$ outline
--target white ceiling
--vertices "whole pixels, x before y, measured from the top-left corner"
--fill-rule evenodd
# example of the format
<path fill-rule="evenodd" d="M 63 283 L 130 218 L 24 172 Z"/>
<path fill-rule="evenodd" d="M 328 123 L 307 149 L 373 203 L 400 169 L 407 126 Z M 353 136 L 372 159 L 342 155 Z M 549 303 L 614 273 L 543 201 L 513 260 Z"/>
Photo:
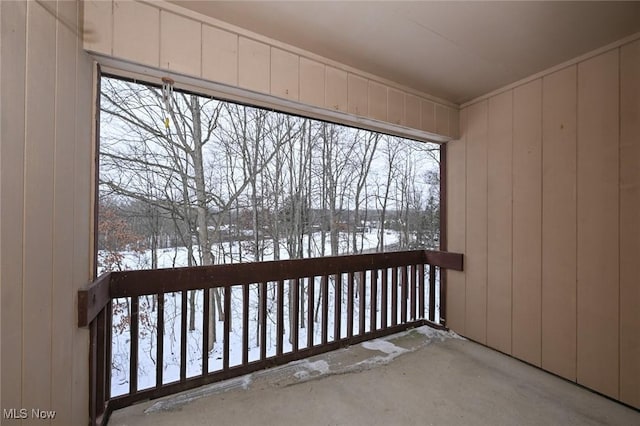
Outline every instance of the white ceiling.
<path fill-rule="evenodd" d="M 632 34 L 640 31 L 640 2 L 467 2 L 343 1 L 175 1 L 182 6 L 266 36 L 450 101 L 461 103 Z"/>

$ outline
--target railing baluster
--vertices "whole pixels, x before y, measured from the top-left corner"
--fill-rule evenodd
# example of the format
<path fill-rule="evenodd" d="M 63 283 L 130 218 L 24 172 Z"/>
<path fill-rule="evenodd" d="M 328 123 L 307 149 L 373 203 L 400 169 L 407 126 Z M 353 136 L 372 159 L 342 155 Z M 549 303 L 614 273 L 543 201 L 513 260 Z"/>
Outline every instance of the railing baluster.
<path fill-rule="evenodd" d="M 164 333 L 165 323 L 164 319 L 165 295 L 164 293 L 159 293 L 157 297 L 157 345 L 156 362 L 156 387 L 161 387 L 163 383 L 164 359 L 163 355 L 164 349 Z"/>
<path fill-rule="evenodd" d="M 387 328 L 387 317 L 388 311 L 387 313 L 388 299 L 388 277 L 389 269 L 386 268 L 381 270 L 382 277 L 381 306 L 381 328 Z"/>
<path fill-rule="evenodd" d="M 131 297 L 130 327 L 130 386 L 129 393 L 133 394 L 137 392 L 138 360 L 138 349 L 139 325 L 138 321 L 139 313 L 139 305 L 138 296 Z"/>
<path fill-rule="evenodd" d="M 446 293 L 447 289 L 446 282 L 446 271 L 441 268 L 438 268 L 438 272 L 440 280 L 439 281 L 440 298 L 439 307 L 439 324 L 446 327 Z"/>
<path fill-rule="evenodd" d="M 292 293 L 292 299 L 290 302 L 290 315 L 293 317 L 290 320 L 291 328 L 293 329 L 290 330 L 292 343 L 292 351 L 297 352 L 299 348 L 299 294 L 300 280 L 301 279 L 297 278 L 289 281 L 290 289 Z"/>
<path fill-rule="evenodd" d="M 90 425 L 96 425 L 97 413 L 97 407 L 98 403 L 97 398 L 97 376 L 102 373 L 97 368 L 97 360 L 100 343 L 98 342 L 97 323 L 97 317 L 88 323 L 89 328 L 90 338 L 89 365 L 89 399 L 89 409 Z"/>
<path fill-rule="evenodd" d="M 107 363 L 106 354 L 106 349 L 104 345 L 98 345 L 97 350 L 96 366 L 97 370 L 96 383 L 96 415 L 99 416 L 103 414 L 105 406 L 106 396 L 106 391 L 105 387 L 106 383 L 106 367 Z M 96 333 L 98 342 L 105 342 L 107 335 L 107 309 L 106 307 L 100 311 L 100 312 L 96 318 L 97 326 Z"/>
<path fill-rule="evenodd" d="M 110 399 L 111 395 L 111 378 L 112 356 L 112 348 L 111 344 L 113 336 L 113 326 L 112 322 L 113 318 L 112 305 L 111 301 L 105 306 L 106 312 L 106 334 L 104 342 L 105 346 L 105 368 L 104 372 L 105 380 L 105 403 Z"/>
<path fill-rule="evenodd" d="M 249 284 L 243 284 L 243 295 L 242 318 L 242 326 L 243 330 L 242 339 L 242 364 L 248 364 L 249 346 L 249 307 L 250 289 Z"/>
<path fill-rule="evenodd" d="M 339 341 L 341 337 L 341 325 L 342 287 L 342 273 L 337 273 L 339 274 L 335 274 L 335 283 L 334 281 L 335 289 L 334 322 L 334 341 Z"/>
<path fill-rule="evenodd" d="M 436 277 L 435 272 L 435 268 L 432 264 L 429 267 L 429 320 L 435 323 L 435 291 L 436 293 L 435 284 L 435 279 Z"/>
<path fill-rule="evenodd" d="M 329 279 L 327 275 L 323 275 L 321 284 L 322 286 L 322 344 L 326 344 L 328 339 L 328 303 L 329 299 L 328 292 L 328 283 Z"/>
<path fill-rule="evenodd" d="M 231 320 L 232 316 L 231 311 L 231 298 L 232 286 L 228 285 L 224 287 L 224 330 L 223 353 L 223 370 L 228 370 L 230 362 L 230 342 Z"/>
<path fill-rule="evenodd" d="M 210 310 L 211 308 L 215 309 L 215 307 L 211 306 L 210 299 L 211 291 L 208 287 L 203 290 L 203 312 L 202 335 L 202 374 L 203 376 L 208 374 L 209 342 L 209 333 L 210 323 L 209 325 Z"/>
<path fill-rule="evenodd" d="M 277 336 L 276 343 L 276 355 L 279 356 L 283 354 L 283 348 L 284 326 L 284 283 L 282 279 L 277 282 L 277 321 L 276 332 Z"/>
<path fill-rule="evenodd" d="M 308 287 L 307 304 L 307 347 L 310 348 L 314 346 L 314 308 L 315 298 L 314 293 L 315 281 L 315 277 L 309 277 Z"/>
<path fill-rule="evenodd" d="M 397 325 L 398 311 L 398 267 L 393 267 L 392 270 L 392 314 L 391 325 L 393 326 Z"/>
<path fill-rule="evenodd" d="M 419 318 L 425 318 L 425 293 L 424 295 L 425 289 L 425 267 L 423 263 L 418 265 L 418 301 L 419 305 L 418 310 L 419 314 Z"/>
<path fill-rule="evenodd" d="M 267 341 L 266 337 L 267 313 L 267 282 L 260 282 L 260 298 L 260 314 L 259 312 L 260 322 L 259 326 L 260 328 L 260 359 L 262 360 L 266 359 Z"/>
<path fill-rule="evenodd" d="M 378 270 L 374 269 L 370 271 L 370 278 L 371 284 L 370 288 L 371 290 L 370 299 L 370 331 L 375 331 L 377 328 L 377 278 Z"/>
<path fill-rule="evenodd" d="M 359 298 L 359 334 L 364 334 L 365 332 L 366 303 L 366 295 L 365 290 L 366 278 L 366 274 L 363 270 L 358 272 L 359 280 L 358 292 Z"/>
<path fill-rule="evenodd" d="M 347 308 L 347 337 L 350 338 L 353 336 L 354 318 L 354 273 L 349 271 L 348 275 Z"/>
<path fill-rule="evenodd" d="M 417 299 L 416 294 L 417 288 L 417 269 L 415 265 L 411 265 L 410 290 L 410 302 L 411 320 L 416 320 L 417 316 L 416 315 L 416 305 Z"/>
<path fill-rule="evenodd" d="M 405 265 L 401 269 L 401 323 L 407 323 L 407 300 L 408 294 L 407 290 L 408 284 L 408 273 L 407 268 L 409 267 Z"/>
<path fill-rule="evenodd" d="M 188 297 L 188 291 L 182 291 L 181 296 L 181 329 L 180 352 L 180 382 L 184 382 L 186 379 L 186 369 L 187 361 L 186 357 L 187 349 L 187 331 Z"/>

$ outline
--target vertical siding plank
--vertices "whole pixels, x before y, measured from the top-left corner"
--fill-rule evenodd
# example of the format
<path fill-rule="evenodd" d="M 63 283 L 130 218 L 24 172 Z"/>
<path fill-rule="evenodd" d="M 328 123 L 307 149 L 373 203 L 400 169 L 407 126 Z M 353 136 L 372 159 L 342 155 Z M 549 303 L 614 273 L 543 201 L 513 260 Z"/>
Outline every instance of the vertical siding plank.
<path fill-rule="evenodd" d="M 466 229 L 467 233 L 466 248 L 466 301 L 465 326 L 466 336 L 481 343 L 486 343 L 487 287 L 487 142 L 487 100 L 473 105 L 467 109 L 467 133 L 466 142 L 467 146 L 466 195 Z"/>
<path fill-rule="evenodd" d="M 300 69 L 299 82 L 299 98 L 301 102 L 316 106 L 325 107 L 325 65 L 315 61 L 310 60 L 304 57 L 300 57 L 299 65 Z"/>
<path fill-rule="evenodd" d="M 542 196 L 542 80 L 538 79 L 514 89 L 513 134 L 513 303 L 512 355 L 538 366 L 541 364 L 541 292 Z"/>
<path fill-rule="evenodd" d="M 460 134 L 460 112 L 457 108 L 455 109 L 450 109 L 449 135 L 453 138 L 459 138 Z"/>
<path fill-rule="evenodd" d="M 84 0 L 84 48 L 90 51 L 109 55 L 112 53 L 113 21 L 113 5 L 112 1 L 96 0 Z M 75 20 L 70 22 L 76 22 Z"/>
<path fill-rule="evenodd" d="M 156 67 L 159 65 L 160 36 L 159 32 L 160 20 L 158 9 L 149 5 L 132 1 L 121 1 L 115 0 L 114 7 L 113 52 L 114 56 L 131 60 L 135 62 Z"/>
<path fill-rule="evenodd" d="M 543 161 L 542 266 L 542 367 L 554 373 L 571 380 L 576 379 L 576 101 L 576 66 L 572 66 L 543 78 Z"/>
<path fill-rule="evenodd" d="M 366 79 L 350 73 L 348 75 L 348 80 L 347 91 L 348 95 L 347 99 L 348 103 L 348 112 L 360 116 L 368 116 L 368 84 Z"/>
<path fill-rule="evenodd" d="M 92 115 L 94 110 L 93 79 L 93 62 L 89 56 L 78 49 L 76 79 L 76 130 L 74 160 L 74 199 L 73 212 L 74 218 L 73 285 L 76 290 L 86 285 L 90 280 L 92 273 L 92 263 L 93 251 L 91 241 L 91 236 L 93 232 L 92 207 L 92 183 L 94 178 L 92 172 L 93 153 L 92 140 Z M 89 395 L 87 375 L 89 368 L 88 356 L 89 348 L 89 330 L 76 328 L 74 332 L 73 363 L 73 375 L 72 379 L 73 391 L 72 410 L 74 417 L 71 424 L 82 424 L 87 422 L 86 415 Z M 77 291 L 72 294 L 74 306 L 77 306 Z"/>
<path fill-rule="evenodd" d="M 445 136 L 450 135 L 450 127 L 449 129 L 450 120 L 449 116 L 450 110 L 448 107 L 441 105 L 436 105 L 435 110 L 435 132 L 440 135 L 444 135 Z"/>
<path fill-rule="evenodd" d="M 447 163 L 446 167 L 447 175 L 447 247 L 450 252 L 466 253 L 466 137 L 467 133 L 466 124 L 467 108 L 461 112 L 460 118 L 461 130 L 461 136 L 459 140 L 447 142 Z M 449 270 L 447 274 L 447 298 L 446 302 L 447 326 L 458 333 L 465 335 L 465 311 L 466 277 L 465 272 Z"/>
<path fill-rule="evenodd" d="M 248 89 L 264 93 L 269 93 L 270 79 L 270 47 L 263 43 L 241 37 L 239 39 L 239 65 L 238 63 L 239 86 Z"/>
<path fill-rule="evenodd" d="M 375 119 L 383 121 L 387 121 L 387 104 L 388 100 L 387 87 L 373 81 L 369 81 L 368 94 L 368 112 L 369 117 Z"/>
<path fill-rule="evenodd" d="M 209 80 L 232 85 L 238 85 L 238 35 L 206 25 L 202 26 L 202 77 Z"/>
<path fill-rule="evenodd" d="M 72 279 L 73 257 L 73 215 L 69 211 L 74 202 L 73 186 L 74 172 L 76 73 L 77 36 L 58 20 L 57 25 L 58 42 L 57 49 L 57 80 L 55 96 L 56 122 L 54 164 L 54 199 L 53 218 L 54 222 L 52 312 L 52 363 L 55 367 L 52 371 L 52 405 L 57 411 L 54 423 L 62 425 L 72 424 L 71 411 L 72 385 L 69 379 L 72 373 L 72 358 L 69 353 L 73 343 L 73 333 L 75 326 L 75 307 L 71 296 L 74 292 Z M 77 22 L 77 3 L 61 1 L 58 5 L 58 14 L 64 22 Z"/>
<path fill-rule="evenodd" d="M 201 23 L 166 11 L 160 11 L 160 67 L 173 71 L 199 77 L 201 75 L 202 39 Z"/>
<path fill-rule="evenodd" d="M 419 98 L 413 95 L 408 94 L 405 96 L 404 119 L 404 124 L 408 127 L 420 129 L 421 117 L 421 102 Z"/>
<path fill-rule="evenodd" d="M 21 374 L 22 370 L 22 294 L 23 272 L 24 178 L 25 87 L 26 41 L 26 2 L 0 2 L 2 71 L 0 75 L 1 104 L 0 145 L 0 191 L 2 198 L 0 205 L 0 218 L 2 231 L 0 242 L 1 259 L 0 268 L 1 313 L 2 335 L 1 355 L 2 363 L 0 368 L 2 407 L 11 408 L 23 407 L 21 398 L 22 394 Z"/>
<path fill-rule="evenodd" d="M 23 294 L 23 362 L 22 379 L 23 387 L 22 404 L 26 407 L 34 407 L 51 410 L 51 308 L 53 265 L 53 222 L 51 213 L 53 208 L 53 166 L 55 125 L 54 121 L 55 107 L 56 45 L 55 20 L 43 5 L 34 2 L 27 5 L 27 64 L 25 165 L 24 258 L 28 259 L 29 267 L 24 269 Z"/>
<path fill-rule="evenodd" d="M 578 382 L 614 398 L 618 398 L 619 302 L 619 218 L 618 174 L 619 170 L 619 143 L 618 50 L 616 49 L 578 64 L 578 190 L 577 299 L 577 374 Z"/>
<path fill-rule="evenodd" d="M 621 48 L 620 92 L 621 96 L 620 113 L 620 324 L 620 400 L 640 409 L 640 309 L 640 262 L 640 188 L 640 116 L 640 44 L 640 40 Z"/>
<path fill-rule="evenodd" d="M 326 68 L 326 83 L 325 106 L 330 109 L 341 111 L 347 111 L 347 72 L 328 66 Z"/>
<path fill-rule="evenodd" d="M 271 94 L 283 98 L 298 101 L 299 97 L 299 56 L 276 48 L 271 47 Z"/>
<path fill-rule="evenodd" d="M 405 104 L 405 96 L 404 92 L 390 88 L 388 90 L 387 117 L 388 121 L 393 124 L 404 125 L 405 123 L 405 110 L 404 112 Z"/>
<path fill-rule="evenodd" d="M 425 100 L 421 100 L 421 118 L 420 129 L 429 132 L 433 133 L 437 133 L 436 129 L 435 106 L 433 102 Z"/>
<path fill-rule="evenodd" d="M 512 319 L 511 315 L 512 241 L 512 165 L 513 91 L 508 91 L 488 99 L 488 126 L 489 136 L 488 140 L 487 167 L 488 174 L 487 181 L 488 188 L 487 203 L 487 230 L 488 234 L 487 245 L 488 254 L 487 279 L 487 344 L 505 353 L 511 353 L 511 333 Z"/>

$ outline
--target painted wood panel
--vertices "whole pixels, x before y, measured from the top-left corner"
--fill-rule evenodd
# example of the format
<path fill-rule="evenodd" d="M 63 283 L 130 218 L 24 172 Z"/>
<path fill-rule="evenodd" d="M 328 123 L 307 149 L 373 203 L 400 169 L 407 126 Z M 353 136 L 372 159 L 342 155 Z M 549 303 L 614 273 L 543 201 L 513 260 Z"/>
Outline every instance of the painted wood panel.
<path fill-rule="evenodd" d="M 401 125 L 405 124 L 404 118 L 405 114 L 404 107 L 405 109 L 405 94 L 398 90 L 392 88 L 388 88 L 387 120 L 391 123 Z"/>
<path fill-rule="evenodd" d="M 450 109 L 449 112 L 450 121 L 449 126 L 449 135 L 453 138 L 460 138 L 460 113 L 459 109 Z"/>
<path fill-rule="evenodd" d="M 24 156 L 26 57 L 26 2 L 0 2 L 0 16 L 2 71 L 0 75 L 1 92 L 0 106 L 2 110 L 0 126 L 0 191 L 2 198 L 0 205 L 0 219 L 2 231 L 0 241 L 2 255 L 0 259 L 1 305 L 0 310 L 2 343 L 0 347 L 2 363 L 0 373 L 2 401 L 2 407 L 22 407 L 22 330 L 23 326 L 22 309 L 23 256 L 24 200 Z"/>
<path fill-rule="evenodd" d="M 53 240 L 53 224 L 51 212 L 53 207 L 53 186 L 54 172 L 53 167 L 55 128 L 54 118 L 55 114 L 56 38 L 55 21 L 43 6 L 31 1 L 27 8 L 27 68 L 25 153 L 24 212 L 24 255 L 29 267 L 24 268 L 23 287 L 23 336 L 22 403 L 24 407 L 35 407 L 51 410 L 51 348 L 52 342 L 51 327 L 53 256 L 51 248 Z"/>
<path fill-rule="evenodd" d="M 314 106 L 325 107 L 325 66 L 318 62 L 302 57 L 300 57 L 299 68 L 300 66 L 300 73 L 299 77 L 300 81 L 299 97 L 301 102 Z"/>
<path fill-rule="evenodd" d="M 513 108 L 513 286 L 512 313 L 513 317 L 512 334 L 512 355 L 538 366 L 541 366 L 541 322 L 542 226 L 542 80 L 538 79 L 514 89 Z"/>
<path fill-rule="evenodd" d="M 159 9 L 142 3 L 130 1 L 121 1 L 115 0 L 114 5 L 113 52 L 115 56 L 123 58 L 139 63 L 156 67 L 159 65 L 160 37 L 159 31 L 160 19 Z"/>
<path fill-rule="evenodd" d="M 466 132 L 466 110 L 462 110 L 461 115 L 462 139 L 447 143 L 447 248 L 450 252 L 466 253 L 466 140 L 464 136 Z M 466 287 L 466 279 L 465 272 L 454 271 L 450 270 L 447 274 L 447 326 L 456 332 L 465 335 Z"/>
<path fill-rule="evenodd" d="M 488 99 L 487 186 L 487 344 L 505 353 L 511 353 L 511 333 L 512 319 L 511 315 L 512 247 L 512 163 L 513 91 L 508 91 Z"/>
<path fill-rule="evenodd" d="M 87 50 L 108 55 L 112 54 L 113 28 L 113 4 L 111 1 L 95 0 L 85 0 L 84 5 L 84 46 Z M 76 22 L 75 20 L 70 22 Z"/>
<path fill-rule="evenodd" d="M 368 83 L 368 117 L 375 119 L 385 121 L 387 120 L 387 104 L 388 100 L 387 87 L 383 85 L 370 80 Z"/>
<path fill-rule="evenodd" d="M 368 88 L 367 79 L 350 73 L 348 75 L 348 83 L 347 87 L 348 95 L 347 102 L 348 100 L 348 112 L 360 116 L 368 116 Z"/>
<path fill-rule="evenodd" d="M 238 83 L 238 35 L 212 27 L 207 25 L 202 25 L 202 78 L 236 86 Z"/>
<path fill-rule="evenodd" d="M 466 193 L 466 233 L 467 231 L 465 264 L 466 274 L 466 321 L 465 326 L 466 336 L 481 343 L 486 343 L 487 295 L 487 143 L 488 106 L 486 101 L 482 101 L 467 108 Z"/>
<path fill-rule="evenodd" d="M 270 79 L 270 46 L 244 37 L 239 37 L 239 63 L 238 61 L 239 86 L 245 88 L 256 91 L 265 93 L 269 93 Z"/>
<path fill-rule="evenodd" d="M 51 405 L 57 412 L 53 424 L 66 425 L 74 424 L 72 417 L 72 380 L 73 358 L 69 353 L 73 345 L 73 335 L 76 329 L 75 307 L 72 296 L 76 290 L 72 280 L 74 236 L 74 216 L 71 211 L 74 201 L 73 186 L 75 166 L 74 161 L 76 113 L 75 103 L 76 97 L 76 76 L 77 36 L 59 21 L 57 23 L 58 40 L 56 53 L 58 66 L 56 76 L 55 98 L 56 104 L 54 171 L 53 242 L 53 272 L 51 329 L 52 339 L 52 347 Z M 77 22 L 77 4 L 73 2 L 58 2 L 58 13 L 63 22 Z"/>
<path fill-rule="evenodd" d="M 202 53 L 202 27 L 201 23 L 172 13 L 161 11 L 160 18 L 160 66 L 169 70 L 173 71 L 199 77 L 201 75 Z"/>
<path fill-rule="evenodd" d="M 279 97 L 297 101 L 299 97 L 299 57 L 283 50 L 271 47 L 271 94 Z"/>
<path fill-rule="evenodd" d="M 620 400 L 640 409 L 640 308 L 640 253 L 640 76 L 640 40 L 620 48 L 620 208 Z"/>
<path fill-rule="evenodd" d="M 408 93 L 405 97 L 404 120 L 405 125 L 409 127 L 419 129 L 421 121 L 421 102 L 419 98 Z"/>
<path fill-rule="evenodd" d="M 238 35 L 206 25 L 203 25 L 202 30 L 202 77 L 206 79 L 231 85 L 238 85 Z"/>
<path fill-rule="evenodd" d="M 577 159 L 578 163 L 577 256 L 577 368 L 578 382 L 614 398 L 618 397 L 619 299 L 619 254 L 618 231 L 619 199 L 618 193 L 619 145 L 618 50 L 613 50 L 578 64 L 578 136 Z"/>
<path fill-rule="evenodd" d="M 435 133 L 443 135 L 449 135 L 451 134 L 449 126 L 450 123 L 449 116 L 450 109 L 448 107 L 441 105 L 436 105 L 435 110 Z"/>
<path fill-rule="evenodd" d="M 326 66 L 326 83 L 325 106 L 330 109 L 347 112 L 347 73 L 334 67 Z"/>
<path fill-rule="evenodd" d="M 421 119 L 420 128 L 425 131 L 433 133 L 437 132 L 436 131 L 435 105 L 433 102 L 425 100 L 421 100 Z"/>
<path fill-rule="evenodd" d="M 71 272 L 71 278 L 74 286 L 77 290 L 92 281 L 93 275 L 92 259 L 94 255 L 91 237 L 93 233 L 92 187 L 94 178 L 92 165 L 94 157 L 92 144 L 87 142 L 92 140 L 92 129 L 94 101 L 92 93 L 95 86 L 92 74 L 93 64 L 91 58 L 87 55 L 80 53 L 77 59 L 77 84 L 76 88 L 78 95 L 76 105 L 76 134 L 74 155 L 75 173 L 74 180 L 69 185 L 74 187 L 74 202 L 73 206 L 74 226 L 73 268 Z M 74 417 L 71 424 L 81 424 L 86 423 L 89 391 L 87 376 L 89 369 L 88 355 L 89 349 L 89 333 L 88 329 L 75 328 L 72 353 L 73 369 L 71 377 L 73 385 L 72 412 Z M 72 300 L 73 305 L 77 307 L 77 292 L 73 291 Z"/>
<path fill-rule="evenodd" d="M 576 114 L 576 67 L 572 66 L 544 77 L 543 82 L 543 155 L 542 268 L 542 367 L 565 378 L 575 380 L 576 376 Z"/>

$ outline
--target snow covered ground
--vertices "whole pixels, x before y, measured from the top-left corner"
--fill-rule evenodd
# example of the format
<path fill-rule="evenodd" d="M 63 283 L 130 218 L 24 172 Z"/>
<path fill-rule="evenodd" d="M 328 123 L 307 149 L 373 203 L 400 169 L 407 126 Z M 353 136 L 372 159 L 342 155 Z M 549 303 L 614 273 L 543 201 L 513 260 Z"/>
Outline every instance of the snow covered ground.
<path fill-rule="evenodd" d="M 236 241 L 231 243 L 214 244 L 211 251 L 215 258 L 217 264 L 241 263 L 254 261 L 250 248 L 250 241 Z M 188 252 L 186 247 L 177 247 L 158 250 L 158 268 L 171 268 L 188 266 Z M 151 269 L 151 250 L 141 252 L 131 251 L 120 252 L 123 256 L 122 270 Z M 371 231 L 356 235 L 358 248 L 364 252 L 375 251 L 379 243 L 378 231 L 374 229 Z M 311 244 L 309 244 L 309 235 L 304 235 L 302 244 L 305 257 L 321 257 L 321 233 L 312 233 Z M 352 234 L 340 233 L 338 238 L 339 242 L 338 249 L 339 254 L 349 254 L 352 241 Z M 384 237 L 385 247 L 390 247 L 396 245 L 400 239 L 396 231 L 386 231 Z M 271 240 L 264 242 L 263 261 L 274 260 L 274 252 Z M 280 260 L 285 260 L 290 258 L 286 248 L 286 240 L 280 240 Z M 327 233 L 325 240 L 325 255 L 330 255 L 330 238 Z M 195 245 L 193 249 L 196 261 L 199 257 L 199 248 Z M 99 251 L 98 258 L 102 259 L 105 253 Z M 311 246 L 311 253 L 306 249 Z M 98 274 L 103 272 L 100 268 Z"/>

